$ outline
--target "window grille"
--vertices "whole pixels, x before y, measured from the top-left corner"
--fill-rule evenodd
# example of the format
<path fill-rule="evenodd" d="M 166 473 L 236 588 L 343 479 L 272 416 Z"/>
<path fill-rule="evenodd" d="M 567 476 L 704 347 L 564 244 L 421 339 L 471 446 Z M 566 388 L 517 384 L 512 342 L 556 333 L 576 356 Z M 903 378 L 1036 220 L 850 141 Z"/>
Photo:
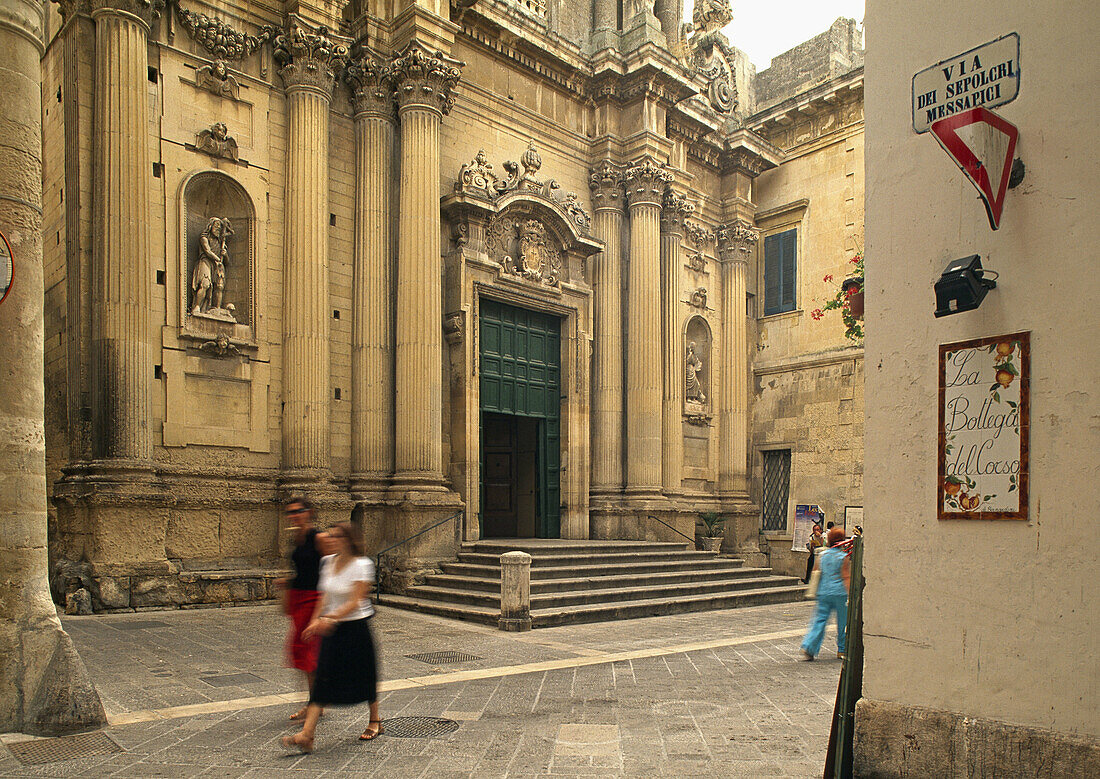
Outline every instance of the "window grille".
<path fill-rule="evenodd" d="M 786 450 L 763 451 L 764 465 L 763 480 L 762 523 L 764 531 L 785 531 L 787 527 L 787 510 L 789 494 L 791 463 L 791 450 Z"/>

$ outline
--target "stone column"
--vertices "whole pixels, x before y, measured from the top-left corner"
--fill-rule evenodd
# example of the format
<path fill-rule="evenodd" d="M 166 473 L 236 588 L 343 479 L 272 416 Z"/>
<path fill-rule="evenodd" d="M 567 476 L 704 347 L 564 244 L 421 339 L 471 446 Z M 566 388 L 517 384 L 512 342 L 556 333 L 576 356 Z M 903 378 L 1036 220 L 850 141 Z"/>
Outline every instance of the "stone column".
<path fill-rule="evenodd" d="M 630 257 L 626 319 L 627 323 L 626 438 L 626 496 L 639 498 L 658 497 L 662 482 L 662 368 L 660 264 L 660 217 L 665 191 L 673 176 L 651 159 L 647 158 L 627 168 L 624 178 L 630 213 Z"/>
<path fill-rule="evenodd" d="M 661 219 L 661 295 L 664 371 L 662 401 L 662 484 L 665 494 L 671 497 L 680 491 L 683 459 L 683 438 L 682 427 L 683 399 L 685 384 L 684 347 L 682 338 L 680 289 L 679 284 L 682 261 L 682 243 L 687 217 L 695 210 L 685 197 L 669 190 L 666 194 Z"/>
<path fill-rule="evenodd" d="M 398 215 L 398 250 L 396 276 L 396 427 L 394 488 L 400 491 L 442 489 L 442 272 L 439 199 L 440 151 L 440 123 L 453 105 L 452 91 L 460 79 L 459 63 L 414 41 L 393 61 L 393 74 L 397 95 L 400 130 L 400 181 Z"/>
<path fill-rule="evenodd" d="M 148 144 L 149 123 L 148 64 L 147 50 L 149 26 L 163 4 L 128 0 L 110 0 L 96 4 L 92 14 L 97 32 L 94 99 L 93 170 L 95 189 L 93 212 L 93 306 L 96 310 L 92 346 L 93 404 L 93 457 L 145 462 L 151 458 L 150 413 L 150 384 L 154 376 L 149 324 L 151 274 L 149 230 L 151 165 Z"/>
<path fill-rule="evenodd" d="M 618 29 L 617 9 L 615 0 L 595 0 L 594 6 L 593 31 L 608 30 L 614 31 Z"/>
<path fill-rule="evenodd" d="M 592 370 L 591 455 L 592 469 L 591 492 L 595 495 L 621 492 L 623 485 L 623 361 L 622 338 L 623 313 L 622 304 L 622 231 L 623 207 L 621 169 L 610 161 L 603 161 L 592 170 L 589 180 L 594 206 L 593 236 L 604 243 L 604 251 L 592 260 L 593 274 L 594 357 Z"/>
<path fill-rule="evenodd" d="M 393 154 L 395 135 L 395 109 L 393 89 L 387 65 L 368 53 L 361 53 L 346 71 L 355 110 L 356 166 L 354 271 L 353 275 L 352 386 L 351 492 L 379 497 L 394 469 L 393 300 L 392 288 L 394 251 L 393 210 Z"/>
<path fill-rule="evenodd" d="M 288 485 L 325 483 L 329 475 L 329 407 L 328 204 L 328 130 L 329 108 L 336 73 L 349 55 L 345 42 L 322 27 L 313 30 L 292 13 L 286 31 L 276 38 L 274 52 L 287 93 L 287 162 L 285 183 L 283 405 L 283 478 Z"/>
<path fill-rule="evenodd" d="M 722 280 L 722 327 L 720 332 L 723 390 L 717 394 L 720 442 L 719 466 L 719 493 L 724 497 L 747 498 L 748 490 L 748 392 L 749 360 L 746 323 L 746 279 L 748 260 L 758 239 L 758 232 L 747 222 L 736 220 L 718 230 L 718 246 Z"/>
<path fill-rule="evenodd" d="M 0 135 L 6 148 L 0 155 L 0 229 L 10 245 L 14 267 L 14 283 L 0 307 L 0 354 L 4 354 L 3 381 L 0 385 L 0 425 L 4 442 L 0 449 L 0 628 L 0 732 L 21 731 L 43 735 L 102 726 L 106 721 L 104 710 L 70 639 L 59 622 L 48 586 L 43 358 L 44 310 L 42 257 L 41 120 L 40 62 L 43 52 L 43 5 L 31 0 L 0 0 L 0 49 L 4 54 L 0 74 L 0 92 L 4 97 L 4 109 L 0 116 Z M 0 280 L 6 281 L 8 273 L 0 271 Z"/>

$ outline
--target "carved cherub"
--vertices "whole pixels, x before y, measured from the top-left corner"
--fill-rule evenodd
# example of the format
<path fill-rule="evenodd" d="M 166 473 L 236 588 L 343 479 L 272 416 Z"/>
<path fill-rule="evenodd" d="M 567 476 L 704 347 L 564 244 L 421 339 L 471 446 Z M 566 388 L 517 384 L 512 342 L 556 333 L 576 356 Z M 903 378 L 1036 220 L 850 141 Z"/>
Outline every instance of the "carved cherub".
<path fill-rule="evenodd" d="M 218 121 L 208 129 L 203 130 L 198 133 L 196 144 L 197 149 L 212 156 L 226 158 L 239 162 L 239 155 L 237 142 L 233 137 L 229 136 L 226 124 Z"/>

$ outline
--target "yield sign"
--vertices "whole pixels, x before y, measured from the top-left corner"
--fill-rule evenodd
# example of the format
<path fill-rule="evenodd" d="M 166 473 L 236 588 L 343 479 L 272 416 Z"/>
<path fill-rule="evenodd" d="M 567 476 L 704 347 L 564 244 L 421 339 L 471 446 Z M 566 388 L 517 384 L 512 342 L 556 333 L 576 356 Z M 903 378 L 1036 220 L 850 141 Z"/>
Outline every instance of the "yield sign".
<path fill-rule="evenodd" d="M 987 109 L 981 106 L 953 115 L 933 123 L 930 128 L 939 142 L 978 190 L 985 205 L 992 230 L 998 229 L 1006 194 L 1019 130 L 1014 125 Z"/>

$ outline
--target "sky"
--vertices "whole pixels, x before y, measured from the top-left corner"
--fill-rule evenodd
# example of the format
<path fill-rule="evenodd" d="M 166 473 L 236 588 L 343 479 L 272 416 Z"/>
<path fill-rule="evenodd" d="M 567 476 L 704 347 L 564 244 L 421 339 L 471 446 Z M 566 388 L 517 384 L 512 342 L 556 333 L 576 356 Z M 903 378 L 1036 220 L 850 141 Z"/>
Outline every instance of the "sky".
<path fill-rule="evenodd" d="M 774 56 L 782 53 L 828 29 L 838 17 L 851 17 L 862 23 L 864 12 L 864 0 L 732 0 L 733 22 L 723 30 L 733 45 L 746 52 L 758 71 L 765 69 Z M 693 2 L 685 2 L 685 15 L 690 18 Z"/>

